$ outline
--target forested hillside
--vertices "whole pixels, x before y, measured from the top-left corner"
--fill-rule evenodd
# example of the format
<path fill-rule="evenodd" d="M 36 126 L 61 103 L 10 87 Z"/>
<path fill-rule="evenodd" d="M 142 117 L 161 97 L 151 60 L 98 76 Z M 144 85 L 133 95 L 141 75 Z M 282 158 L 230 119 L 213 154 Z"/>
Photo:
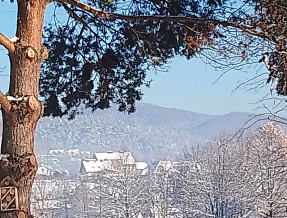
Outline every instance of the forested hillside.
<path fill-rule="evenodd" d="M 128 150 L 134 153 L 138 158 L 148 160 L 174 156 L 181 153 L 181 150 L 197 142 L 205 141 L 213 138 L 222 133 L 231 134 L 236 133 L 252 115 L 247 113 L 242 113 L 236 112 L 224 115 L 213 116 L 175 109 L 171 109 L 145 104 L 138 104 L 137 112 L 131 115 L 120 113 L 113 109 L 103 111 L 99 110 L 94 113 L 88 113 L 80 115 L 73 120 L 67 120 L 65 117 L 61 118 L 45 118 L 41 119 L 38 125 L 36 133 L 36 149 L 37 153 L 45 154 L 50 149 L 79 148 L 82 150 L 90 150 L 91 152 L 113 150 Z"/>

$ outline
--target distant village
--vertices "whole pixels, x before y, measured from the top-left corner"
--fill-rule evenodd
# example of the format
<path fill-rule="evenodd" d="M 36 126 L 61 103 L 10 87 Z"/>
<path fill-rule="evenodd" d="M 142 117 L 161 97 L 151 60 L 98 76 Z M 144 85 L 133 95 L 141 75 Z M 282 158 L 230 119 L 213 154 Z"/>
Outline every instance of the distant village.
<path fill-rule="evenodd" d="M 81 151 L 78 149 L 72 149 L 68 150 L 50 150 L 48 155 L 39 155 L 39 165 L 35 182 L 33 187 L 32 208 L 36 217 L 48 218 L 73 217 L 131 217 L 135 218 L 152 217 L 156 218 L 167 217 L 177 217 L 164 215 L 164 213 L 175 213 L 175 208 L 171 207 L 169 212 L 161 206 L 151 205 L 139 209 L 139 205 L 147 201 L 152 195 L 156 200 L 151 202 L 161 201 L 157 195 L 153 196 L 156 193 L 160 192 L 167 193 L 160 189 L 165 188 L 172 189 L 167 184 L 167 180 L 164 184 L 162 178 L 154 180 L 157 175 L 176 172 L 185 163 L 173 162 L 166 160 L 155 161 L 149 164 L 143 161 L 137 161 L 131 152 L 125 151 L 113 151 L 101 152 L 92 154 L 88 151 Z M 75 167 L 70 165 L 70 168 L 74 168 L 80 163 L 78 170 L 78 175 L 71 173 L 68 169 L 60 168 L 69 159 L 68 163 L 75 163 Z M 142 198 L 137 196 L 139 202 L 135 206 L 133 202 L 127 202 L 128 198 L 133 198 L 139 191 L 143 194 Z M 126 206 L 127 211 L 122 212 L 124 216 L 116 215 L 121 212 L 114 211 Z M 107 203 L 111 206 L 114 205 L 112 209 L 105 208 Z M 155 189 L 152 193 L 147 189 L 143 192 L 148 187 Z M 151 183 L 151 181 L 158 183 L 160 186 Z M 116 206 L 114 204 L 123 204 Z M 167 187 L 159 187 L 165 185 Z M 143 195 L 150 195 L 148 197 Z"/>
<path fill-rule="evenodd" d="M 287 217 L 287 185 L 286 181 L 287 169 L 286 152 L 287 136 L 283 128 L 271 122 L 262 125 L 241 144 L 223 135 L 217 139 L 199 147 L 194 147 L 182 153 L 182 158 L 177 161 L 166 159 L 147 162 L 137 159 L 133 153 L 128 151 L 109 151 L 92 153 L 76 149 L 64 150 L 51 150 L 45 155 L 39 155 L 39 168 L 33 187 L 31 202 L 33 213 L 37 218 L 170 218 L 242 217 L 258 218 L 263 217 Z"/>
<path fill-rule="evenodd" d="M 61 149 L 57 150 L 51 149 L 47 155 L 38 155 L 38 159 L 39 165 L 37 173 L 37 176 L 43 178 L 51 178 L 59 176 L 69 176 L 71 177 L 79 175 L 86 176 L 91 176 L 95 174 L 102 173 L 108 173 L 113 174 L 122 173 L 127 169 L 129 173 L 145 175 L 149 170 L 156 169 L 156 165 L 160 163 L 160 161 L 153 161 L 149 164 L 143 161 L 137 161 L 131 152 L 125 151 L 114 152 L 112 151 L 102 152 L 91 154 L 91 151 L 82 151 L 79 149 L 66 149 L 68 150 Z M 170 164 L 172 163 L 168 161 Z"/>

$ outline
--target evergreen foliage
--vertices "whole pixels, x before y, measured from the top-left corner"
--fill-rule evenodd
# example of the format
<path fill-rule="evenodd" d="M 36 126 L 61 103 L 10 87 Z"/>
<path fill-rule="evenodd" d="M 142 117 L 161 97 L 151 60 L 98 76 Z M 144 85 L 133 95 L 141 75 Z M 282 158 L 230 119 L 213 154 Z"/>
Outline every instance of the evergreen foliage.
<path fill-rule="evenodd" d="M 286 1 L 272 1 L 244 0 L 246 1 L 208 0 L 203 1 L 197 0 L 153 0 L 133 1 L 115 0 L 113 1 L 88 1 L 89 9 L 67 5 L 71 4 L 75 6 L 75 2 L 58 1 L 57 7 L 62 7 L 69 15 L 64 23 L 50 23 L 44 29 L 44 36 L 45 46 L 49 48 L 50 58 L 44 62 L 40 76 L 40 93 L 44 100 L 46 108 L 45 115 L 51 115 L 55 116 L 68 114 L 72 118 L 85 108 L 100 109 L 109 108 L 112 103 L 117 104 L 119 111 L 135 112 L 135 102 L 141 100 L 143 94 L 141 88 L 150 84 L 147 78 L 147 71 L 154 69 L 159 70 L 170 59 L 176 56 L 183 56 L 189 59 L 196 55 L 208 56 L 209 62 L 217 67 L 229 68 L 247 63 L 263 61 L 269 75 L 266 79 L 267 83 L 274 81 L 278 95 L 287 95 L 286 50 Z M 93 13 L 90 7 L 102 9 Z M 263 59 L 259 57 L 264 54 Z"/>
<path fill-rule="evenodd" d="M 79 107 L 84 106 L 94 110 L 108 108 L 112 102 L 118 105 L 119 111 L 135 112 L 135 101 L 141 100 L 143 94 L 141 89 L 144 85 L 149 86 L 146 75 L 148 70 L 161 68 L 169 59 L 179 55 L 190 58 L 197 52 L 199 47 L 204 41 L 202 37 L 209 39 L 216 37 L 213 31 L 213 26 L 208 23 L 181 22 L 153 20 L 139 21 L 131 21 L 96 18 L 77 8 L 65 9 L 70 13 L 65 25 L 56 25 L 51 23 L 44 28 L 44 35 L 45 45 L 49 50 L 49 59 L 44 62 L 40 77 L 40 93 L 45 101 L 45 115 L 51 115 L 55 116 L 67 114 L 72 118 L 79 112 Z M 209 1 L 188 0 L 180 1 L 176 0 L 166 1 L 147 0 L 143 1 L 122 1 L 117 0 L 106 2 L 88 1 L 88 4 L 96 8 L 101 8 L 107 12 L 122 13 L 134 17 L 160 15 L 212 19 L 217 17 L 218 9 L 224 5 L 225 1 Z"/>

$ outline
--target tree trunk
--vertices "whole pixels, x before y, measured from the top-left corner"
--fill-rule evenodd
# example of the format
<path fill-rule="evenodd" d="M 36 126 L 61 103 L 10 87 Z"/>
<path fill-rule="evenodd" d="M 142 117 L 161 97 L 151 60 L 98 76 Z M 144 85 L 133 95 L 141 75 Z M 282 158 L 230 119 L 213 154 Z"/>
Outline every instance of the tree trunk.
<path fill-rule="evenodd" d="M 0 177 L 10 176 L 17 184 L 19 203 L 19 210 L 13 211 L 0 211 L 0 218 L 22 217 L 26 218 L 31 217 L 30 206 L 30 196 L 32 184 L 37 170 L 37 164 L 34 152 L 34 133 L 38 119 L 41 117 L 44 108 L 38 99 L 39 77 L 39 70 L 43 59 L 47 58 L 48 51 L 41 45 L 42 37 L 42 29 L 45 6 L 49 3 L 42 0 L 18 0 L 18 13 L 16 37 L 18 38 L 15 42 L 15 51 L 9 53 L 10 61 L 10 81 L 9 90 L 7 98 L 11 106 L 8 110 L 2 109 L 3 125 L 3 133 L 1 149 L 1 154 L 10 154 L 7 175 L 1 175 Z"/>

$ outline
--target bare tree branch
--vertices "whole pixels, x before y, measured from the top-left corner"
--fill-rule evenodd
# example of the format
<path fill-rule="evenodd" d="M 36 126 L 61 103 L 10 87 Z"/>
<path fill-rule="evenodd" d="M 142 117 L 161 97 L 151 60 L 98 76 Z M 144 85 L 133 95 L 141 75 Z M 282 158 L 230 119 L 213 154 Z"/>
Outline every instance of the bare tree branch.
<path fill-rule="evenodd" d="M 0 32 L 0 45 L 2 45 L 7 49 L 9 53 L 13 53 L 15 49 L 15 46 L 13 42 L 11 41 L 6 37 L 2 34 Z"/>

